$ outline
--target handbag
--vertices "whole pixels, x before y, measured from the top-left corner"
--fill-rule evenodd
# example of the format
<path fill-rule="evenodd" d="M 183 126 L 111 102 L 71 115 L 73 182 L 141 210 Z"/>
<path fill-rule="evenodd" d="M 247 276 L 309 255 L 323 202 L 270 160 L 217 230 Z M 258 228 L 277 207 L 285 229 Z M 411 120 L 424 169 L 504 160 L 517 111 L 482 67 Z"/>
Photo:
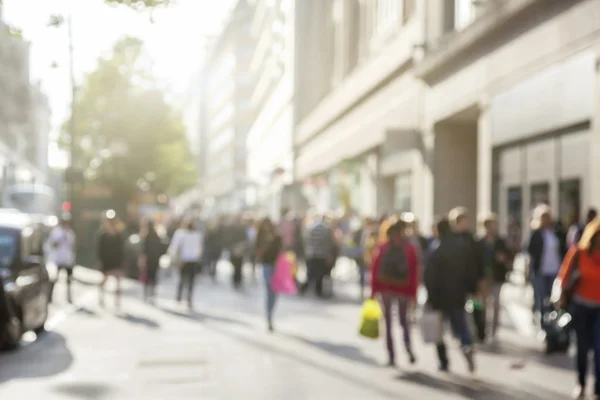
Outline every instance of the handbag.
<path fill-rule="evenodd" d="M 443 335 L 443 320 L 441 312 L 428 308 L 424 309 L 424 310 L 420 320 L 420 328 L 422 333 L 424 344 L 436 344 L 441 342 Z"/>

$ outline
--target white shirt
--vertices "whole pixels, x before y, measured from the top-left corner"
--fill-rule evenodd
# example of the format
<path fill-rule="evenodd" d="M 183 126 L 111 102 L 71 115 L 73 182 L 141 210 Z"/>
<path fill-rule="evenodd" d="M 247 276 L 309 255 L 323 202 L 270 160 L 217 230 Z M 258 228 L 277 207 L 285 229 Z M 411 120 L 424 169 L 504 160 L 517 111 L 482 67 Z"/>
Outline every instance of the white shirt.
<path fill-rule="evenodd" d="M 53 229 L 49 238 L 50 249 L 49 254 L 49 259 L 58 266 L 69 267 L 73 267 L 75 263 L 75 251 L 76 239 L 75 234 L 72 229 L 59 226 Z"/>
<path fill-rule="evenodd" d="M 544 243 L 540 269 L 543 276 L 554 276 L 558 274 L 561 265 L 560 248 L 560 243 L 554 232 L 547 230 L 543 230 L 542 233 Z"/>
<path fill-rule="evenodd" d="M 174 235 L 169 249 L 169 253 L 173 258 L 173 256 L 181 262 L 185 263 L 190 262 L 200 262 L 202 254 L 203 235 L 197 231 L 191 231 L 182 229 L 178 229 Z"/>

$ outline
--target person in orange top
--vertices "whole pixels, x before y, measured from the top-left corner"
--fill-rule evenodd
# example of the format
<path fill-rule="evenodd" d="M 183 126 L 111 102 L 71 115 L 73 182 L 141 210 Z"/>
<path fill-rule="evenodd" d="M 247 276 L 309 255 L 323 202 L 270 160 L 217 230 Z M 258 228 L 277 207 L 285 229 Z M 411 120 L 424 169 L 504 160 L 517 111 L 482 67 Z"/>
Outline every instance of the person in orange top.
<path fill-rule="evenodd" d="M 588 356 L 590 351 L 594 351 L 595 381 L 595 399 L 600 400 L 600 217 L 596 217 L 585 229 L 578 245 L 571 248 L 564 259 L 557 279 L 564 291 L 572 291 L 572 304 L 567 304 L 564 295 L 559 302 L 559 306 L 563 307 L 570 306 L 573 319 L 573 324 L 577 339 L 577 368 L 579 386 L 575 389 L 574 398 L 584 398 L 588 366 Z"/>

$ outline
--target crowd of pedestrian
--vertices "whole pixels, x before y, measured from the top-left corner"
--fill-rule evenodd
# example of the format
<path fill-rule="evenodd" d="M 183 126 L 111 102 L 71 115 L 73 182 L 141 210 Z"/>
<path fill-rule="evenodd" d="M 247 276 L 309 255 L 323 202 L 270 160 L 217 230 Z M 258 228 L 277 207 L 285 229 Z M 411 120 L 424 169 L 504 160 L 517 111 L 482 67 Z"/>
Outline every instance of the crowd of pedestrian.
<path fill-rule="evenodd" d="M 404 345 L 409 364 L 417 361 L 411 333 L 420 287 L 425 288 L 428 294 L 422 313 L 435 313 L 440 319 L 440 329 L 449 324 L 454 337 L 460 342 L 468 370 L 475 371 L 475 350 L 477 343 L 496 342 L 502 304 L 502 289 L 511 273 L 516 255 L 524 250 L 529 256 L 528 279 L 534 290 L 533 309 L 539 329 L 547 334 L 547 341 L 557 340 L 554 314 L 568 312 L 573 322 L 563 329 L 572 328 L 576 337 L 578 386 L 575 395 L 584 396 L 589 352 L 593 351 L 597 379 L 600 372 L 600 219 L 592 209 L 584 222 L 575 221 L 568 229 L 553 219 L 552 210 L 546 205 L 534 209 L 529 239 L 523 241 L 518 221 L 510 220 L 505 237 L 501 235 L 496 214 L 480 215 L 476 222 L 465 207 L 457 207 L 437 220 L 429 237 L 421 233 L 418 219 L 411 213 L 385 215 L 380 218 L 361 218 L 350 213 L 336 217 L 328 214 L 300 215 L 284 209 L 278 222 L 267 218 L 255 219 L 244 215 L 224 216 L 204 223 L 193 217 L 187 217 L 168 227 L 166 238 L 160 236 L 153 221 L 143 223 L 140 235 L 143 243 L 138 262 L 144 284 L 144 299 L 152 301 L 157 283 L 160 260 L 165 253 L 180 273 L 176 301 L 185 300 L 192 311 L 195 278 L 202 270 L 216 280 L 218 261 L 226 257 L 232 265 L 231 284 L 237 291 L 244 287 L 244 265 L 249 265 L 254 280 L 260 268 L 265 284 L 265 315 L 268 331 L 274 331 L 274 317 L 278 294 L 271 285 L 281 253 L 292 253 L 297 266 L 293 272 L 300 296 L 312 291 L 323 300 L 334 295 L 332 273 L 339 258 L 350 259 L 356 267 L 361 298 L 379 300 L 382 309 L 389 365 L 396 365 L 393 325 L 393 313 L 398 311 Z M 104 278 L 100 286 L 100 302 L 104 302 L 104 284 L 110 275 L 117 278 L 117 305 L 121 297 L 120 280 L 124 256 L 124 236 L 115 214 L 109 211 L 105 216 L 97 244 L 97 256 Z M 67 219 L 51 235 L 53 256 L 60 268 L 67 270 L 69 285 L 74 259 L 67 250 L 74 247 L 75 240 Z M 451 366 L 442 330 L 434 339 L 441 371 L 448 371 Z M 600 379 L 596 380 L 595 394 L 600 395 Z M 305 279 L 300 279 L 298 272 L 305 265 Z M 552 292 L 561 289 L 558 298 Z M 472 230 L 476 226 L 480 227 L 478 234 Z"/>

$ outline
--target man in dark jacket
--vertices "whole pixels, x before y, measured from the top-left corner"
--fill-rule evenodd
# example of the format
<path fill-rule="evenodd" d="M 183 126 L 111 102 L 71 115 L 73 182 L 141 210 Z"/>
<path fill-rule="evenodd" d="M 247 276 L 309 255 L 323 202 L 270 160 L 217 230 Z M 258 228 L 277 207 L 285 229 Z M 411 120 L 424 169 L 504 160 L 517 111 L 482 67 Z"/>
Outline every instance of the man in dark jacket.
<path fill-rule="evenodd" d="M 469 217 L 468 210 L 463 207 L 457 207 L 449 212 L 449 222 L 456 240 L 457 251 L 462 259 L 462 262 L 466 271 L 465 279 L 467 279 L 468 289 L 470 294 L 475 295 L 479 293 L 483 282 L 483 268 L 481 256 L 478 250 L 478 246 L 474 236 L 469 227 Z"/>
<path fill-rule="evenodd" d="M 439 237 L 439 244 L 428 258 L 424 278 L 425 285 L 428 293 L 427 307 L 440 312 L 445 320 L 449 322 L 455 337 L 459 338 L 470 371 L 474 371 L 475 367 L 474 362 L 473 343 L 467 320 L 467 315 L 465 309 L 465 304 L 471 292 L 470 285 L 471 278 L 464 264 L 464 257 L 461 253 L 460 239 L 452 233 L 448 218 L 442 218 L 437 225 Z M 437 349 L 441 371 L 448 371 L 449 365 L 446 346 L 442 338 L 437 345 Z"/>
<path fill-rule="evenodd" d="M 491 310 L 492 319 L 491 336 L 495 337 L 499 324 L 500 302 L 500 297 L 502 286 L 506 281 L 508 272 L 512 269 L 512 264 L 513 256 L 505 240 L 498 234 L 497 227 L 497 220 L 495 214 L 491 213 L 483 218 L 482 221 L 485 231 L 485 236 L 478 241 L 479 250 L 483 263 L 483 269 L 484 281 L 482 295 L 484 302 L 484 322 L 486 322 Z M 485 325 L 483 332 L 480 332 L 480 339 L 485 339 Z M 488 307 L 490 301 L 493 305 L 489 311 Z"/>

